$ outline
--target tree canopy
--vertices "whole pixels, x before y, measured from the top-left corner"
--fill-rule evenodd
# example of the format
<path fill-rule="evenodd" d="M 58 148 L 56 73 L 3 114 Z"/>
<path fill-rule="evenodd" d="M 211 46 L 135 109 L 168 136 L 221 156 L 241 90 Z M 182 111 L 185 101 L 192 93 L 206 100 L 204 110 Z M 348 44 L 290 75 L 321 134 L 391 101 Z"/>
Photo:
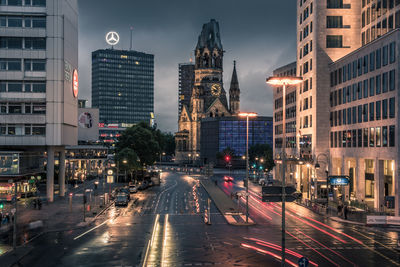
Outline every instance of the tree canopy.
<path fill-rule="evenodd" d="M 130 171 L 138 168 L 139 166 L 138 157 L 134 150 L 128 147 L 125 147 L 117 153 L 115 157 L 115 161 L 117 162 L 120 169 L 124 169 Z"/>
<path fill-rule="evenodd" d="M 139 158 L 141 165 L 152 165 L 156 161 L 158 153 L 160 152 L 160 148 L 159 143 L 156 138 L 154 133 L 149 126 L 144 123 L 140 123 L 136 125 L 126 129 L 120 136 L 116 145 L 116 150 L 117 154 L 121 152 L 124 148 L 130 148 L 136 153 Z"/>
<path fill-rule="evenodd" d="M 249 160 L 252 162 L 256 162 L 255 158 L 263 159 L 263 162 L 261 163 L 265 170 L 271 171 L 274 166 L 273 152 L 271 147 L 267 144 L 257 144 L 252 146 L 249 149 Z"/>

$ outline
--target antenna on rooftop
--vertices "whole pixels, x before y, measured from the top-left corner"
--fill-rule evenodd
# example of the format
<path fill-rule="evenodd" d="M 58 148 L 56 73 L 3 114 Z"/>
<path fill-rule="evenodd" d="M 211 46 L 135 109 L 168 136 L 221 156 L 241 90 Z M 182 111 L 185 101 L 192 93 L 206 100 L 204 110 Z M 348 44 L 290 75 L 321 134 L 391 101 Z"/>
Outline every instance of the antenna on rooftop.
<path fill-rule="evenodd" d="M 130 26 L 130 49 L 128 50 L 132 50 L 132 38 L 133 26 Z"/>

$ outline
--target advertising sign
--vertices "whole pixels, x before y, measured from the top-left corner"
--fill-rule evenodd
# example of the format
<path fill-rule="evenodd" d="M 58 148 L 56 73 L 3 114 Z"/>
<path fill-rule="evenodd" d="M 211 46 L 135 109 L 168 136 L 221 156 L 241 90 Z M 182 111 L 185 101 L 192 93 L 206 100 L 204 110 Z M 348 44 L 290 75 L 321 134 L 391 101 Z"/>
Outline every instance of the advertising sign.
<path fill-rule="evenodd" d="M 338 186 L 345 186 L 349 184 L 349 177 L 347 176 L 329 176 L 329 182 L 331 185 Z"/>
<path fill-rule="evenodd" d="M 79 86 L 78 77 L 78 73 L 76 69 L 74 69 L 73 74 L 72 88 L 73 94 L 73 95 L 76 99 L 78 95 Z"/>
<path fill-rule="evenodd" d="M 89 112 L 84 112 L 80 114 L 78 118 L 78 123 L 81 128 L 92 128 L 93 126 L 93 117 L 91 113 Z"/>

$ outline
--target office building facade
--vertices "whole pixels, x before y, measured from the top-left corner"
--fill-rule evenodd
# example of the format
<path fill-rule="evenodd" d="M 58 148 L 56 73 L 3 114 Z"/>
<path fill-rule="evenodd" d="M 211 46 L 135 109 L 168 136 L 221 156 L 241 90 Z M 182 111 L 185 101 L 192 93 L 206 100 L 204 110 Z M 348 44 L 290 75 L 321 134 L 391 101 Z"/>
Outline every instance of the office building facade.
<path fill-rule="evenodd" d="M 60 195 L 64 195 L 65 191 L 64 181 L 65 159 L 65 146 L 77 144 L 78 50 L 78 8 L 76 0 L 21 0 L 17 1 L 5 0 L 0 3 L 0 126 L 0 148 L 2 152 L 0 166 L 2 180 L 13 179 L 21 181 L 44 171 L 44 161 L 47 161 L 47 195 L 49 201 L 53 201 L 54 165 L 54 154 L 59 152 L 60 166 L 59 182 L 60 186 Z M 11 167 L 16 161 L 22 163 Z"/>
<path fill-rule="evenodd" d="M 134 124 L 143 121 L 149 122 L 151 114 L 154 110 L 154 55 L 133 51 L 106 49 L 102 49 L 92 52 L 92 106 L 99 109 L 99 120 L 101 123 L 112 124 L 119 123 Z"/>
<path fill-rule="evenodd" d="M 231 116 L 229 117 L 221 117 L 205 118 L 201 120 L 201 162 L 206 163 L 217 163 L 217 153 L 222 151 L 228 148 L 234 151 L 236 156 L 242 156 L 246 154 L 246 118 L 242 118 L 237 116 Z M 258 144 L 269 144 L 272 148 L 273 142 L 273 122 L 272 117 L 258 116 L 258 117 L 249 119 L 249 147 Z"/>
<path fill-rule="evenodd" d="M 179 64 L 179 82 L 178 103 L 178 118 L 180 114 L 182 109 L 183 104 L 184 105 L 189 106 L 190 104 L 190 100 L 195 78 L 195 67 L 194 63 L 190 62 L 191 63 L 185 63 Z"/>
<path fill-rule="evenodd" d="M 297 54 L 296 65 L 297 76 L 303 77 L 303 83 L 297 87 L 296 100 L 296 149 L 287 148 L 287 155 L 297 160 L 295 173 L 289 169 L 286 174 L 303 194 L 303 197 L 313 200 L 325 199 L 328 195 L 336 201 L 343 200 L 362 205 L 368 205 L 371 210 L 392 212 L 399 216 L 400 210 L 400 185 L 398 175 L 399 156 L 398 145 L 398 101 L 399 81 L 398 68 L 399 34 L 396 28 L 400 28 L 400 2 L 391 0 L 352 1 L 340 0 L 314 1 L 310 0 L 297 0 Z M 345 186 L 328 185 L 327 175 L 349 176 L 349 184 Z M 276 104 L 281 96 L 274 93 L 275 108 L 274 117 L 280 114 L 281 107 Z M 279 145 L 275 137 L 274 150 Z M 279 124 L 275 130 L 279 133 Z M 282 71 L 277 69 L 275 75 Z M 314 167 L 317 162 L 320 168 Z M 286 112 L 286 118 L 291 116 Z"/>

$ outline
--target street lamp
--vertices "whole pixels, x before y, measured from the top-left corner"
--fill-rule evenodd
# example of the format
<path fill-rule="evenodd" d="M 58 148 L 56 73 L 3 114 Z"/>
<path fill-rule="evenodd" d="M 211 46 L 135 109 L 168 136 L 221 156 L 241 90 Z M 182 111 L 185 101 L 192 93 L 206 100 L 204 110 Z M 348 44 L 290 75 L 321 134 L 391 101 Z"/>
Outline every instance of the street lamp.
<path fill-rule="evenodd" d="M 249 139 L 248 137 L 249 133 L 249 117 L 257 117 L 257 113 L 251 112 L 242 112 L 237 115 L 241 117 L 246 117 L 246 223 L 248 223 L 248 214 L 249 216 L 248 207 L 248 195 L 249 173 L 249 160 L 248 149 L 249 143 L 248 145 Z"/>
<path fill-rule="evenodd" d="M 326 213 L 329 214 L 329 171 L 330 173 L 329 166 L 329 155 L 328 155 L 324 153 L 320 153 L 319 155 L 318 153 L 316 160 L 315 169 L 317 169 L 317 171 L 320 167 L 319 161 L 318 161 L 320 156 L 325 156 L 327 161 L 326 164 L 326 171 L 325 169 L 326 175 L 326 181 L 327 199 L 327 208 Z"/>
<path fill-rule="evenodd" d="M 274 86 L 283 86 L 282 99 L 283 106 L 282 107 L 283 112 L 282 130 L 283 128 L 282 137 L 282 230 L 282 259 L 281 263 L 283 267 L 285 264 L 285 185 L 286 187 L 285 180 L 285 172 L 286 164 L 285 160 L 286 156 L 285 154 L 286 146 L 286 127 L 285 123 L 286 117 L 285 113 L 286 109 L 286 87 L 290 85 L 299 85 L 302 81 L 302 77 L 269 77 L 266 81 L 267 84 Z"/>

